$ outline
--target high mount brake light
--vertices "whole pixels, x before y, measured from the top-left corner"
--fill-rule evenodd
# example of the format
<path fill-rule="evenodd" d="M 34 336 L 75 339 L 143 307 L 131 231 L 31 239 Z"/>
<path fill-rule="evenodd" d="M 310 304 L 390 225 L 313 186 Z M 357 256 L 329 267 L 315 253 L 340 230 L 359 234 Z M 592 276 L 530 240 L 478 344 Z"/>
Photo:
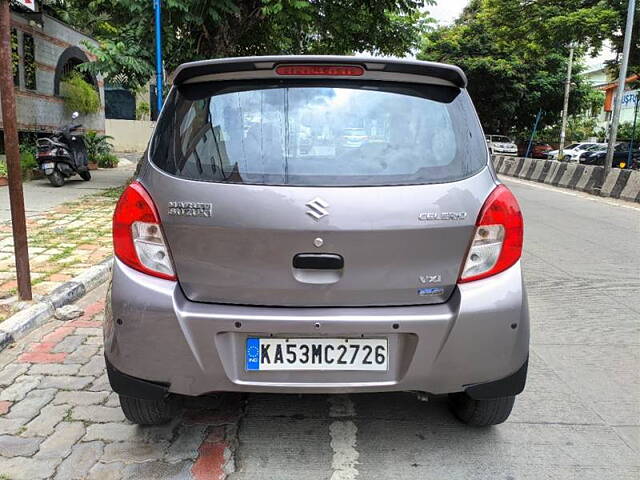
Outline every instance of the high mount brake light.
<path fill-rule="evenodd" d="M 468 253 L 464 267 L 458 282 L 463 283 L 490 277 L 507 269 L 516 263 L 521 257 L 523 241 L 523 218 L 517 201 L 511 191 L 505 185 L 500 185 L 494 189 L 485 202 L 479 214 L 473 240 Z"/>
<path fill-rule="evenodd" d="M 364 68 L 359 66 L 339 65 L 279 65 L 275 70 L 278 75 L 299 76 L 362 76 L 364 73 Z"/>
<path fill-rule="evenodd" d="M 162 232 L 160 219 L 154 204 L 148 193 L 139 182 L 133 182 L 124 191 L 117 204 L 113 218 L 113 235 L 114 251 L 117 258 L 130 267 L 146 274 L 165 279 L 172 280 L 176 279 L 172 262 Z"/>

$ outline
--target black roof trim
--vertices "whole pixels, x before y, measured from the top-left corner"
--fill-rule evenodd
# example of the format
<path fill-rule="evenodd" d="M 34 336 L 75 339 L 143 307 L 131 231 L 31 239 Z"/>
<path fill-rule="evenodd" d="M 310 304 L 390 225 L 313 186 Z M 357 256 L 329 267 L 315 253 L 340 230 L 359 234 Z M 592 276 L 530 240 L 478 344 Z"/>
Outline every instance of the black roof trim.
<path fill-rule="evenodd" d="M 467 84 L 467 78 L 463 71 L 457 66 L 432 62 L 404 59 L 390 59 L 370 57 L 346 56 L 266 56 L 262 57 L 239 57 L 208 60 L 186 63 L 179 66 L 174 72 L 173 83 L 178 86 L 192 78 L 207 75 L 245 71 L 272 70 L 277 64 L 286 63 L 340 64 L 359 65 L 370 71 L 382 71 L 392 73 L 428 76 L 445 80 L 460 88 L 465 88 Z"/>

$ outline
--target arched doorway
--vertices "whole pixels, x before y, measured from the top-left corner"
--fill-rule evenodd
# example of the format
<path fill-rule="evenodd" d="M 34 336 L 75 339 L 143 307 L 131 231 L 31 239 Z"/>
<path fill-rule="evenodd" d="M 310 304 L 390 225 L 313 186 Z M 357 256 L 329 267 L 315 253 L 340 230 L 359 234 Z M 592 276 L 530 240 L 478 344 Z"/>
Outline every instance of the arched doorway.
<path fill-rule="evenodd" d="M 85 53 L 79 47 L 73 46 L 63 51 L 58 60 L 54 78 L 54 93 L 56 96 L 60 95 L 60 84 L 63 78 L 73 70 L 78 65 L 89 61 L 89 60 Z M 89 73 L 84 73 L 85 80 L 97 89 L 98 89 L 97 80 L 95 76 Z"/>

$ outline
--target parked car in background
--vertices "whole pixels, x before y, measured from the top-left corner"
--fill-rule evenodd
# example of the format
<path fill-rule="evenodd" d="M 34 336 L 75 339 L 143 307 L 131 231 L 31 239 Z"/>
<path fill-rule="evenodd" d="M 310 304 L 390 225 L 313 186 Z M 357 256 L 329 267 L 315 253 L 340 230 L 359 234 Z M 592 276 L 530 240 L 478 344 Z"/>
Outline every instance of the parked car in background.
<path fill-rule="evenodd" d="M 592 154 L 597 153 L 606 152 L 607 148 L 607 144 L 605 143 L 600 143 L 595 146 L 581 153 L 578 157 L 578 163 L 584 163 L 584 160 L 592 155 Z"/>
<path fill-rule="evenodd" d="M 633 147 L 631 151 L 631 161 L 629 164 L 629 154 L 630 144 L 627 142 L 620 142 L 615 145 L 614 150 L 614 155 L 612 163 L 612 168 L 625 168 L 638 169 L 640 166 L 640 149 L 637 147 Z M 607 146 L 602 150 L 584 153 L 580 158 L 580 163 L 587 165 L 591 165 L 604 166 L 607 152 L 606 150 Z"/>
<path fill-rule="evenodd" d="M 602 145 L 594 142 L 587 142 L 583 143 L 575 143 L 568 146 L 564 148 L 563 153 L 563 158 L 560 159 L 558 158 L 559 150 L 554 150 L 548 153 L 547 158 L 552 160 L 573 161 L 577 161 L 581 154 L 587 152 L 591 149 L 595 147 L 596 148 Z"/>
<path fill-rule="evenodd" d="M 586 153 L 596 152 L 606 150 L 608 144 L 602 143 L 596 143 L 589 145 L 584 145 L 581 147 L 576 148 L 570 151 L 565 153 L 562 160 L 569 162 L 579 162 L 580 156 Z"/>
<path fill-rule="evenodd" d="M 501 135 L 484 135 L 489 149 L 490 154 L 494 155 L 510 155 L 517 156 L 518 152 L 518 148 L 512 140 L 505 136 Z"/>
<path fill-rule="evenodd" d="M 529 153 L 529 157 L 543 159 L 547 158 L 548 153 L 553 150 L 553 147 L 547 143 L 541 142 L 532 142 Z M 518 155 L 522 157 L 526 156 L 529 145 L 529 141 L 525 141 L 518 144 Z"/>
<path fill-rule="evenodd" d="M 182 398 L 226 391 L 300 394 L 410 391 L 449 395 L 451 408 L 460 420 L 475 427 L 504 423 L 525 383 L 529 349 L 529 315 L 522 273 L 523 218 L 515 196 L 493 173 L 463 72 L 455 66 L 410 60 L 321 56 L 275 56 L 201 61 L 180 66 L 136 178 L 123 192 L 113 216 L 114 262 L 104 321 L 106 369 L 126 418 L 137 424 L 156 424 L 171 420 Z M 290 146 L 303 124 L 313 132 L 326 131 L 328 143 L 349 142 L 348 162 L 333 149 L 316 149 L 309 156 Z M 354 105 L 361 127 L 353 128 Z M 368 136 L 385 140 L 370 142 Z"/>

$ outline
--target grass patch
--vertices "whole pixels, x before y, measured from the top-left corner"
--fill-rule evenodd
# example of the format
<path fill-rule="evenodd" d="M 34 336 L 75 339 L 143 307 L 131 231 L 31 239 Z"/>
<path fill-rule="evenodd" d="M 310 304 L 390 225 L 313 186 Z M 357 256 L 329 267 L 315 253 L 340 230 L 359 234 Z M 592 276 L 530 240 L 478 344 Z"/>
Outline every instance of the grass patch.
<path fill-rule="evenodd" d="M 68 409 L 65 415 L 62 420 L 62 421 L 69 422 L 73 421 L 72 414 L 72 408 Z"/>
<path fill-rule="evenodd" d="M 66 247 L 59 253 L 51 256 L 49 260 L 51 262 L 57 262 L 70 256 L 74 253 L 75 249 L 74 247 Z"/>
<path fill-rule="evenodd" d="M 43 275 L 43 276 L 36 279 L 32 279 L 31 281 L 31 285 L 34 286 L 44 282 L 48 280 L 48 276 L 53 274 L 49 274 L 47 275 Z"/>
<path fill-rule="evenodd" d="M 113 187 L 105 190 L 99 194 L 96 195 L 108 198 L 117 199 L 120 197 L 125 188 L 125 186 L 121 186 L 123 187 Z"/>

